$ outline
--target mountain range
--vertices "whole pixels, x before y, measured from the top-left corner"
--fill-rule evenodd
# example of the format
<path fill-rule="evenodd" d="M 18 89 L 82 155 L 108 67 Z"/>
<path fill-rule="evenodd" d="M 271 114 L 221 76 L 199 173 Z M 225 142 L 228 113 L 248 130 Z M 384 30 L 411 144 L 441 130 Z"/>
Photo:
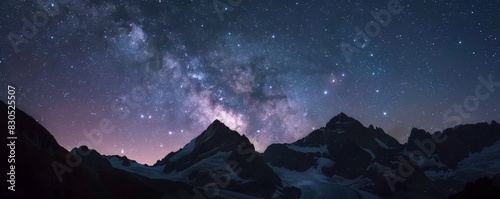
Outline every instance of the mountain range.
<path fill-rule="evenodd" d="M 180 149 L 170 153 L 153 165 L 142 165 L 124 156 L 106 156 L 84 145 L 69 151 L 59 145 L 53 136 L 34 119 L 22 111 L 16 110 L 16 192 L 4 189 L 1 198 L 26 198 L 30 197 L 51 198 L 212 198 L 387 198 L 393 199 L 430 198 L 500 198 L 500 125 L 496 122 L 460 125 L 438 132 L 430 133 L 420 129 L 412 129 L 407 143 L 401 144 L 382 129 L 364 125 L 355 119 L 343 113 L 336 115 L 323 127 L 292 143 L 282 143 L 272 144 L 262 153 L 257 152 L 249 139 L 216 120 L 203 132 Z M 9 173 L 9 166 L 1 166 L 0 172 Z M 2 112 L 7 113 L 7 105 L 2 102 L 0 108 Z M 9 155 L 9 150 L 1 150 L 5 158 Z M 3 187 L 8 187 L 10 182 L 2 181 Z M 2 117 L 2 123 L 7 125 L 7 117 Z"/>

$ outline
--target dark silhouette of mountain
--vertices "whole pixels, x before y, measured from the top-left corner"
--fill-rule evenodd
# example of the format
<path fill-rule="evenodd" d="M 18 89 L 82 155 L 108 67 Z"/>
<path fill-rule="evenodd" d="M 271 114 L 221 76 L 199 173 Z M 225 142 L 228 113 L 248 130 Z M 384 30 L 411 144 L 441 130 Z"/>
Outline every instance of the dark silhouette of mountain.
<path fill-rule="evenodd" d="M 500 126 L 496 121 L 492 121 L 491 124 L 485 123 L 459 125 L 453 128 L 446 129 L 442 132 L 437 132 L 432 135 L 441 134 L 440 137 L 446 137 L 443 143 L 439 143 L 435 144 L 434 154 L 438 156 L 441 162 L 449 167 L 454 168 L 458 162 L 467 157 L 471 153 L 476 153 L 483 149 L 483 147 L 492 145 L 500 139 Z M 432 141 L 432 136 L 430 133 L 414 128 L 411 132 L 406 148 L 410 151 L 420 148 L 417 146 L 418 140 L 431 139 Z"/>
<path fill-rule="evenodd" d="M 191 192 L 192 187 L 182 183 L 165 180 L 158 181 L 114 168 L 98 153 L 85 147 L 81 147 L 81 153 L 91 152 L 86 156 L 79 156 L 76 149 L 70 153 L 58 144 L 52 135 L 34 119 L 17 108 L 16 113 L 16 160 L 15 164 L 16 174 L 16 181 L 15 192 L 5 189 L 9 185 L 6 181 L 2 181 L 2 198 L 58 198 L 62 199 L 71 198 L 78 199 L 101 198 L 191 198 L 195 195 Z M 7 113 L 7 105 L 2 101 L 0 108 L 1 113 Z M 9 173 L 5 163 L 1 168 L 0 173 Z M 2 150 L 3 158 L 8 156 L 9 151 Z M 7 124 L 7 117 L 1 117 L 2 124 Z M 83 157 L 83 162 L 79 163 L 78 159 Z M 56 174 L 54 167 L 61 175 Z M 68 157 L 71 163 L 67 163 Z"/>
<path fill-rule="evenodd" d="M 120 161 L 122 166 L 128 167 L 131 166 L 131 162 L 133 162 L 137 164 L 139 164 L 136 161 L 128 159 L 126 156 L 110 155 L 112 156 L 106 156 L 107 158 L 108 159 L 115 158 Z M 105 160 L 107 161 L 109 160 Z"/>
<path fill-rule="evenodd" d="M 372 126 L 366 127 L 356 120 L 342 113 L 329 120 L 326 126 L 315 131 L 293 143 L 287 144 L 272 144 L 265 151 L 262 156 L 273 167 L 282 167 L 290 170 L 307 173 L 312 169 L 331 180 L 340 177 L 350 180 L 366 179 L 367 183 L 357 188 L 388 198 L 442 198 L 460 188 L 473 176 L 480 177 L 473 171 L 482 164 L 493 163 L 500 160 L 500 156 L 490 154 L 490 159 L 485 162 L 460 163 L 472 154 L 481 152 L 484 148 L 496 144 L 500 153 L 500 126 L 494 120 L 491 124 L 483 123 L 468 125 L 462 125 L 446 130 L 441 134 L 436 133 L 431 134 L 419 129 L 412 129 L 408 144 L 401 144 L 381 129 Z M 405 164 L 410 165 L 412 171 L 410 175 L 403 177 L 398 172 Z M 405 182 L 396 182 L 391 188 L 385 175 L 389 174 L 395 174 L 391 180 L 398 179 Z M 423 154 L 421 164 L 416 163 L 414 151 L 417 154 Z M 433 135 L 438 138 L 448 138 L 439 143 L 433 141 Z M 459 178 L 454 178 L 453 172 L 460 172 Z M 460 168 L 456 168 L 458 164 L 462 164 Z M 487 169 L 494 171 L 496 167 Z M 430 152 L 429 156 L 425 152 Z"/>
<path fill-rule="evenodd" d="M 163 172 L 167 173 L 176 172 L 184 172 L 189 178 L 188 183 L 197 186 L 202 186 L 208 182 L 213 181 L 210 173 L 217 172 L 229 181 L 227 185 L 224 184 L 223 188 L 228 190 L 263 198 L 276 197 L 282 197 L 291 198 L 300 191 L 295 190 L 291 187 L 284 187 L 280 178 L 255 151 L 254 147 L 246 137 L 230 129 L 218 120 L 215 120 L 208 128 L 179 151 L 168 154 L 165 158 L 155 164 L 156 166 L 160 165 L 164 165 Z M 237 180 L 229 176 L 232 171 L 235 171 L 235 177 L 242 180 Z"/>
<path fill-rule="evenodd" d="M 449 197 L 449 199 L 474 199 L 478 198 L 485 199 L 496 199 L 500 198 L 500 173 L 491 179 L 487 177 L 480 178 L 478 179 L 474 182 L 470 182 L 466 184 L 463 190 L 458 193 L 454 195 Z"/>
<path fill-rule="evenodd" d="M 343 113 L 341 113 L 330 120 L 325 127 L 314 131 L 300 140 L 290 144 L 272 144 L 266 150 L 263 155 L 264 159 L 274 166 L 281 166 L 290 169 L 300 171 L 304 171 L 312 167 L 317 164 L 316 160 L 319 158 L 326 158 L 336 163 L 335 166 L 324 168 L 324 174 L 331 176 L 335 174 L 343 176 L 352 179 L 360 175 L 378 155 L 388 153 L 401 147 L 397 141 L 379 128 L 365 127 L 359 122 Z M 344 152 L 349 151 L 349 153 Z"/>
<path fill-rule="evenodd" d="M 382 130 L 371 125 L 367 127 L 343 113 L 334 117 L 323 127 L 292 143 L 286 144 L 272 144 L 261 154 L 256 152 L 253 145 L 246 136 L 230 129 L 217 119 L 208 128 L 178 151 L 170 153 L 152 166 L 143 165 L 124 156 L 106 156 L 85 146 L 78 147 L 68 151 L 59 145 L 47 130 L 24 112 L 17 110 L 16 119 L 17 128 L 16 153 L 16 195 L 4 188 L 1 198 L 27 197 L 55 198 L 300 198 L 457 198 L 470 198 L 471 194 L 478 197 L 480 193 L 497 194 L 500 186 L 500 126 L 497 122 L 462 125 L 432 134 L 418 129 L 412 129 L 408 143 L 401 144 Z M 0 111 L 7 112 L 7 105 L 1 102 Z M 10 170 L 3 166 L 0 171 L 6 173 Z M 3 150 L 3 155 L 8 156 L 9 151 Z M 3 180 L 2 185 L 7 188 L 8 183 Z M 6 116 L 1 119 L 6 124 Z"/>

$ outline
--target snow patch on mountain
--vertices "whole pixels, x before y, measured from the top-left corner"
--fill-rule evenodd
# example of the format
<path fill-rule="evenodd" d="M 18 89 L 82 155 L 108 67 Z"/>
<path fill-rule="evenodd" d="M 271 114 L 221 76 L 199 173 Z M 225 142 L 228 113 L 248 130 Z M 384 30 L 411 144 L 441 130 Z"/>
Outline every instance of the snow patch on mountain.
<path fill-rule="evenodd" d="M 434 181 L 439 180 L 443 180 L 448 178 L 451 177 L 455 176 L 456 172 L 451 170 L 443 171 L 445 170 L 434 171 L 430 170 L 428 171 L 424 171 L 424 173 L 430 180 Z"/>
<path fill-rule="evenodd" d="M 433 154 L 432 156 L 424 158 L 422 164 L 421 162 L 421 167 L 427 167 L 431 166 L 441 168 L 447 168 L 447 166 L 443 164 L 440 160 L 438 155 L 437 154 Z M 409 157 L 411 157 L 410 155 Z"/>
<path fill-rule="evenodd" d="M 287 145 L 288 148 L 292 150 L 294 150 L 298 152 L 307 153 L 316 153 L 327 154 L 328 152 L 328 150 L 326 145 L 323 145 L 319 147 L 302 147 L 294 145 Z"/>
<path fill-rule="evenodd" d="M 459 178 L 465 181 L 472 181 L 476 180 L 478 176 L 485 176 L 492 177 L 500 171 L 500 161 L 491 161 L 494 160 L 500 160 L 500 141 L 497 141 L 496 143 L 490 146 L 483 148 L 480 152 L 469 154 L 469 156 L 458 163 L 455 170 L 448 169 L 445 165 L 438 161 L 438 157 L 434 155 L 429 158 L 424 159 L 424 162 L 421 164 L 423 168 L 430 166 L 438 166 L 439 170 L 433 170 L 431 169 L 424 171 L 425 175 L 430 179 L 434 181 L 437 180 L 442 180 L 452 178 Z"/>
<path fill-rule="evenodd" d="M 126 171 L 140 175 L 152 179 L 166 179 L 167 177 L 163 172 L 164 165 L 150 167 L 145 165 L 139 164 L 138 163 L 134 161 L 130 161 L 130 166 L 125 166 L 122 164 L 124 162 L 116 157 L 109 157 L 107 158 L 113 168 L 114 168 Z"/>
<path fill-rule="evenodd" d="M 393 171 L 392 169 L 377 162 L 372 163 L 370 166 L 369 166 L 367 170 L 371 170 L 372 169 L 382 173 L 389 173 Z"/>
<path fill-rule="evenodd" d="M 472 181 L 479 176 L 485 176 L 492 177 L 500 171 L 500 161 L 491 161 L 494 160 L 500 160 L 500 140 L 494 144 L 490 146 L 483 148 L 480 152 L 469 154 L 468 157 L 459 162 L 456 168 L 456 176 L 458 176 L 467 179 L 468 181 Z"/>
<path fill-rule="evenodd" d="M 175 170 L 169 173 L 164 173 L 163 170 L 166 165 L 152 166 L 154 167 L 139 164 L 131 160 L 131 166 L 122 166 L 122 160 L 115 157 L 107 158 L 113 168 L 119 169 L 133 173 L 152 179 L 165 179 L 182 182 L 187 182 L 187 177 L 191 172 L 198 171 L 225 172 L 227 172 L 227 176 L 232 180 L 243 182 L 248 181 L 239 177 L 226 163 L 226 159 L 230 156 L 231 152 L 218 152 L 212 156 L 202 160 L 191 166 L 181 171 Z"/>
<path fill-rule="evenodd" d="M 343 130 L 340 128 L 335 128 L 337 129 L 330 130 L 328 131 L 334 132 L 338 134 L 341 134 L 345 132 L 345 130 Z"/>
<path fill-rule="evenodd" d="M 194 150 L 195 146 L 195 141 L 194 139 L 192 140 L 182 148 L 183 149 L 179 151 L 173 156 L 169 159 L 169 162 L 171 162 L 175 161 L 184 156 L 191 153 Z"/>
<path fill-rule="evenodd" d="M 361 147 L 361 148 L 370 154 L 373 160 L 375 157 L 376 157 L 374 153 L 369 149 Z"/>
<path fill-rule="evenodd" d="M 232 152 L 218 152 L 212 156 L 204 159 L 183 170 L 178 172 L 176 171 L 166 174 L 167 178 L 171 180 L 186 182 L 187 177 L 190 173 L 199 171 L 204 172 L 223 172 L 232 180 L 243 182 L 247 182 L 248 180 L 243 179 L 238 176 L 230 167 L 226 162 L 227 158 L 231 155 Z"/>
<path fill-rule="evenodd" d="M 319 169 L 320 172 L 322 168 L 326 168 L 333 167 L 335 163 L 331 160 L 327 158 L 321 157 L 317 159 L 317 167 L 315 168 Z"/>
<path fill-rule="evenodd" d="M 349 187 L 356 180 L 348 180 L 342 177 L 329 177 L 325 176 L 316 170 L 317 169 L 312 168 L 304 172 L 293 171 L 285 168 L 279 167 L 272 167 L 275 172 L 280 176 L 284 184 L 294 186 L 302 190 L 302 194 L 301 198 L 307 199 L 326 198 L 331 198 L 374 199 L 381 199 L 381 197 L 374 195 L 374 194 Z M 346 186 L 341 185 L 337 182 L 343 181 Z M 367 182 L 362 182 L 360 184 L 364 184 Z"/>
<path fill-rule="evenodd" d="M 375 138 L 375 140 L 378 144 L 379 146 L 385 149 L 389 149 L 389 148 L 385 143 L 381 141 L 377 138 Z"/>

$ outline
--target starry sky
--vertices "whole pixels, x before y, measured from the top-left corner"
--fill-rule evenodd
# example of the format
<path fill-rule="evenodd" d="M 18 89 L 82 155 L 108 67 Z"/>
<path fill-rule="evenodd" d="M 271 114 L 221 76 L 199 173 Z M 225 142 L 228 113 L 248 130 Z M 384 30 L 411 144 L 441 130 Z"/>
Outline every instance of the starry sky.
<path fill-rule="evenodd" d="M 0 82 L 15 85 L 17 90 L 17 106 L 31 115 L 49 130 L 63 147 L 70 149 L 90 140 L 84 132 L 93 132 L 93 138 L 102 138 L 89 146 L 104 154 L 125 155 L 142 163 L 152 164 L 172 151 L 176 151 L 202 132 L 213 120 L 218 119 L 249 138 L 261 153 L 271 143 L 292 142 L 323 126 L 334 116 L 343 112 L 367 125 L 371 124 L 382 128 L 402 143 L 406 142 L 412 126 L 432 131 L 458 124 L 500 120 L 500 3 L 496 1 L 480 1 L 380 0 L 372 1 L 350 0 L 329 1 L 251 0 L 135 0 L 131 1 L 65 0 L 30 1 L 6 0 L 0 3 L 0 31 L 2 38 L 0 48 Z M 111 132 L 98 131 L 103 122 L 114 128 Z M 0 93 L 6 101 L 6 87 Z"/>

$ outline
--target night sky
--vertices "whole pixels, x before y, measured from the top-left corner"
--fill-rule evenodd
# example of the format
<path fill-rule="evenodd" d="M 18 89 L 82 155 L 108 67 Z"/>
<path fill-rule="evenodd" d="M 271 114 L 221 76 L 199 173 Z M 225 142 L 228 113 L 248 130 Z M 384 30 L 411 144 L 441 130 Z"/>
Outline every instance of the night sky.
<path fill-rule="evenodd" d="M 366 126 L 372 124 L 382 128 L 402 143 L 406 142 L 412 126 L 431 131 L 460 124 L 500 120 L 500 82 L 500 68 L 500 2 L 495 0 L 483 1 L 446 1 L 404 0 L 399 3 L 387 0 L 367 1 L 356 0 L 316 1 L 217 0 L 191 1 L 187 0 L 99 1 L 95 0 L 33 1 L 4 0 L 0 4 L 0 31 L 2 38 L 0 48 L 0 78 L 2 85 L 13 84 L 17 90 L 17 107 L 31 115 L 49 130 L 63 147 L 70 149 L 88 140 L 83 132 L 96 132 L 103 120 L 116 127 L 111 133 L 101 133 L 102 141 L 90 146 L 103 154 L 118 154 L 149 164 L 180 148 L 202 132 L 213 120 L 218 119 L 249 138 L 261 152 L 271 143 L 292 142 L 323 126 L 334 116 L 343 112 L 357 119 Z M 372 13 L 390 15 L 390 20 L 384 15 L 377 21 Z M 5 102 L 7 88 L 2 88 L 0 94 Z"/>

